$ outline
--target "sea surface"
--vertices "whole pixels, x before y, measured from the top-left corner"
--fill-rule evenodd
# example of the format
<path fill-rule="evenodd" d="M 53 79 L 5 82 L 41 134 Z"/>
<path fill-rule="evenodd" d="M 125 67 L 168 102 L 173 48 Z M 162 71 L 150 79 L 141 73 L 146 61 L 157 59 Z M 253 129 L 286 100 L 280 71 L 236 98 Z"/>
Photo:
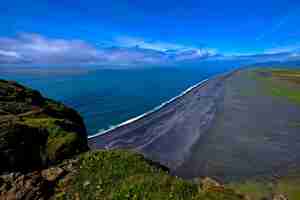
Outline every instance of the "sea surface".
<path fill-rule="evenodd" d="M 75 68 L 63 70 L 61 68 L 57 71 L 48 67 L 26 70 L 15 69 L 6 67 L 7 70 L 0 70 L 0 79 L 14 80 L 38 90 L 45 96 L 62 102 L 78 111 L 83 117 L 88 130 L 88 134 L 92 135 L 117 125 L 122 122 L 142 114 L 154 108 L 164 102 L 179 94 L 186 89 L 199 82 L 220 73 L 232 70 L 238 66 L 220 65 L 203 65 L 172 67 L 139 68 L 129 69 L 97 69 L 81 68 L 77 72 Z"/>

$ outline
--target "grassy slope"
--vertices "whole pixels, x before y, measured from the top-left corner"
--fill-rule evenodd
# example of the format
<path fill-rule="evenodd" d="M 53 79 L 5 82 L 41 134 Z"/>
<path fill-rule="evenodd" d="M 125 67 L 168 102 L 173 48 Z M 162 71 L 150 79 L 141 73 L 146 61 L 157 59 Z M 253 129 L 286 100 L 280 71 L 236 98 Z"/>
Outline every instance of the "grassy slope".
<path fill-rule="evenodd" d="M 241 193 L 246 194 L 252 199 L 250 200 L 260 200 L 266 197 L 272 197 L 272 195 L 277 194 L 282 194 L 286 196 L 289 200 L 299 200 L 300 198 L 300 177 L 299 172 L 295 173 L 291 173 L 290 175 L 283 177 L 277 179 L 272 181 L 262 180 L 248 180 L 244 182 L 234 183 L 227 184 L 229 188 L 233 188 L 236 191 Z"/>
<path fill-rule="evenodd" d="M 68 112 L 69 107 L 68 109 L 62 104 L 48 100 L 43 104 L 42 110 L 44 108 L 46 112 L 42 113 L 35 114 L 31 114 L 24 116 L 20 117 L 19 123 L 23 124 L 27 126 L 39 129 L 43 129 L 47 130 L 48 135 L 46 147 L 47 147 L 47 156 L 50 161 L 59 160 L 64 159 L 65 155 L 73 155 L 81 152 L 84 148 L 80 146 L 85 146 L 85 141 L 81 141 L 83 137 L 79 135 L 77 130 L 70 130 L 75 129 L 79 126 L 67 119 L 61 118 L 64 116 L 52 116 L 46 113 L 49 109 L 54 113 L 61 113 Z"/>
<path fill-rule="evenodd" d="M 100 199 L 107 200 L 145 199 L 162 200 L 168 199 L 181 200 L 195 199 L 202 200 L 241 200 L 245 198 L 241 195 L 236 193 L 233 190 L 215 186 L 207 186 L 203 189 L 197 184 L 185 181 L 179 178 L 170 176 L 167 172 L 155 166 L 145 159 L 141 155 L 126 151 L 118 150 L 111 151 L 100 151 L 87 153 L 80 156 L 79 169 L 77 173 L 70 182 L 61 181 L 58 185 L 56 196 L 57 199 Z"/>
<path fill-rule="evenodd" d="M 17 124 L 37 130 L 40 134 L 46 136 L 46 144 L 44 149 L 44 140 L 35 137 L 34 145 L 42 145 L 41 153 L 41 157 L 46 157 L 42 160 L 47 160 L 51 163 L 65 159 L 65 158 L 88 149 L 86 137 L 86 131 L 82 120 L 75 110 L 67 107 L 61 103 L 42 97 L 40 93 L 30 88 L 28 88 L 11 81 L 0 80 L 0 118 L 3 126 L 9 126 L 6 124 Z M 20 138 L 13 129 L 11 135 L 6 135 L 8 138 L 15 138 L 15 142 L 11 139 L 9 141 L 5 141 L 5 137 L 0 136 L 4 138 L 4 141 L 0 141 L 0 147 L 5 146 L 5 142 L 13 143 L 17 143 Z"/>
<path fill-rule="evenodd" d="M 58 122 L 64 123 L 62 119 L 55 118 L 47 116 L 47 117 L 38 118 L 24 117 L 23 117 L 21 122 L 20 123 L 27 125 L 30 127 L 38 128 L 42 128 L 46 129 L 49 134 L 48 137 L 46 147 L 47 145 L 47 150 L 48 158 L 51 160 L 56 160 L 58 157 L 57 152 L 61 153 L 64 152 L 64 156 L 66 154 L 70 154 L 78 153 L 76 148 L 73 148 L 80 139 L 78 135 L 75 132 L 69 131 L 64 130 L 61 126 L 58 125 Z"/>

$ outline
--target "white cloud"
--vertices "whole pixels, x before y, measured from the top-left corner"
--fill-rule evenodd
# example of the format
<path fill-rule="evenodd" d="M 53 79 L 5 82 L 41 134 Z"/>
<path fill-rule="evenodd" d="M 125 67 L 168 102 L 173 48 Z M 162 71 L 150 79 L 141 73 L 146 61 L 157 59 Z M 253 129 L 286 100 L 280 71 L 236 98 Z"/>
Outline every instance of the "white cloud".
<path fill-rule="evenodd" d="M 148 41 L 141 38 L 129 37 L 122 37 L 124 36 L 115 38 L 115 43 L 118 45 L 125 47 L 136 47 L 144 49 L 148 49 L 161 52 L 165 54 L 165 57 L 167 57 L 172 60 L 177 61 L 191 60 L 204 59 L 209 57 L 213 57 L 217 54 L 216 50 L 212 49 L 204 48 L 198 48 L 191 46 L 179 44 L 162 42 L 160 41 Z"/>
<path fill-rule="evenodd" d="M 0 49 L 0 55 L 3 56 L 11 57 L 20 58 L 21 57 L 17 52 L 13 51 L 5 51 Z"/>
<path fill-rule="evenodd" d="M 186 61 L 198 61 L 208 59 L 246 60 L 256 62 L 294 60 L 300 59 L 300 46 L 296 45 L 278 48 L 269 49 L 259 54 L 234 54 L 225 56 L 218 54 L 216 50 L 205 48 L 197 48 L 176 44 L 153 41 L 147 41 L 140 39 L 125 37 L 116 39 L 115 46 L 108 46 L 104 47 L 95 46 L 81 40 L 70 40 L 44 37 L 38 34 L 32 34 L 24 33 L 12 38 L 8 38 L 0 37 L 0 64 L 52 64 L 76 64 L 115 65 L 121 66 L 143 64 L 174 64 Z"/>
<path fill-rule="evenodd" d="M 24 33 L 12 38 L 0 38 L 0 63 L 17 63 L 19 64 L 23 62 L 37 64 L 116 64 L 120 65 L 139 64 L 161 64 L 185 60 L 198 59 L 204 59 L 215 54 L 213 50 L 203 49 L 198 49 L 181 45 L 161 42 L 147 42 L 141 39 L 126 37 L 116 39 L 117 44 L 116 47 L 97 47 L 81 40 L 71 40 L 52 38 L 48 38 L 38 34 Z"/>
<path fill-rule="evenodd" d="M 126 47 L 132 47 L 137 46 L 141 48 L 150 49 L 160 51 L 166 51 L 170 49 L 182 49 L 186 48 L 185 46 L 177 44 L 161 42 L 159 41 L 147 41 L 141 38 L 127 37 L 128 36 L 124 37 L 123 36 L 121 37 L 116 37 L 115 40 L 116 44 Z"/>
<path fill-rule="evenodd" d="M 0 38 L 0 52 L 10 52 L 10 55 L 15 55 L 17 63 L 21 57 L 28 62 L 37 63 L 37 64 L 44 63 L 51 63 L 80 62 L 84 62 L 95 59 L 97 52 L 95 48 L 82 41 L 78 40 L 69 40 L 55 39 L 47 38 L 37 34 L 32 34 L 24 33 L 19 35 L 15 38 Z"/>
<path fill-rule="evenodd" d="M 211 57 L 215 57 L 217 54 L 215 50 L 211 49 L 193 49 L 189 50 L 179 51 L 176 53 L 175 59 L 179 61 L 186 60 L 191 60 Z"/>
<path fill-rule="evenodd" d="M 268 49 L 263 53 L 272 54 L 278 53 L 289 52 L 293 52 L 300 51 L 300 44 L 295 45 L 283 46 L 282 46 L 274 48 Z"/>

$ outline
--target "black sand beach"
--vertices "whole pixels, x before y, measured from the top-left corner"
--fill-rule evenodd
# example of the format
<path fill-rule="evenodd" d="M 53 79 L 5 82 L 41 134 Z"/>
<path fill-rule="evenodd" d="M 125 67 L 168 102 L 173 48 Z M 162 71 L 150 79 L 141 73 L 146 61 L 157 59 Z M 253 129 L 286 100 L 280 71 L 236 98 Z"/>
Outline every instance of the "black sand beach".
<path fill-rule="evenodd" d="M 275 98 L 265 94 L 259 82 L 251 77 L 249 70 L 240 70 L 232 73 L 218 76 L 199 86 L 161 109 L 134 122 L 115 129 L 105 134 L 89 139 L 89 144 L 92 149 L 103 149 L 122 148 L 131 149 L 141 152 L 149 158 L 168 166 L 173 174 L 186 178 L 192 178 L 202 176 L 210 176 L 230 179 L 260 175 L 270 175 L 287 172 L 291 168 L 296 168 L 300 166 L 300 158 L 296 155 L 300 150 L 300 143 L 299 126 L 289 126 L 290 122 L 298 122 L 300 115 L 300 106 L 290 102 L 283 98 Z"/>
<path fill-rule="evenodd" d="M 123 126 L 106 133 L 106 134 L 89 139 L 90 146 L 94 149 L 126 148 L 135 149 L 145 154 L 146 156 L 158 161 L 170 167 L 180 166 L 189 153 L 191 147 L 199 138 L 203 134 L 207 131 L 210 126 L 216 112 L 216 108 L 217 102 L 222 95 L 223 89 L 222 82 L 227 76 L 219 76 L 193 89 L 189 92 L 161 109 L 134 122 Z"/>

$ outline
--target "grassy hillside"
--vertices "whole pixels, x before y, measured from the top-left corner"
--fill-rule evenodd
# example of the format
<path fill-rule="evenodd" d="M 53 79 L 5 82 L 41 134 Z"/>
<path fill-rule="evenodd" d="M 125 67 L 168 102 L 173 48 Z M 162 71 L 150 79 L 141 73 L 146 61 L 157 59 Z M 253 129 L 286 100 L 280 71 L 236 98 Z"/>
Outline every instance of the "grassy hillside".
<path fill-rule="evenodd" d="M 43 167 L 54 163 L 84 151 L 88 150 L 86 135 L 86 129 L 82 119 L 76 111 L 60 103 L 43 97 L 39 92 L 23 86 L 12 81 L 0 80 L 0 157 L 1 163 L 0 168 L 0 172 L 4 171 L 29 170 L 33 168 Z"/>
<path fill-rule="evenodd" d="M 206 179 L 197 183 L 188 182 L 176 177 L 170 176 L 165 169 L 152 162 L 147 160 L 141 155 L 131 152 L 123 150 L 114 150 L 110 151 L 99 151 L 86 153 L 80 156 L 76 173 L 71 179 L 61 180 L 56 189 L 56 193 L 55 197 L 58 199 L 92 199 L 115 200 L 124 200 L 128 199 L 136 200 L 140 199 L 165 200 L 167 199 L 180 200 L 192 199 L 197 200 L 239 200 L 246 199 L 244 195 L 237 193 L 233 190 L 222 186 L 210 179 Z"/>

